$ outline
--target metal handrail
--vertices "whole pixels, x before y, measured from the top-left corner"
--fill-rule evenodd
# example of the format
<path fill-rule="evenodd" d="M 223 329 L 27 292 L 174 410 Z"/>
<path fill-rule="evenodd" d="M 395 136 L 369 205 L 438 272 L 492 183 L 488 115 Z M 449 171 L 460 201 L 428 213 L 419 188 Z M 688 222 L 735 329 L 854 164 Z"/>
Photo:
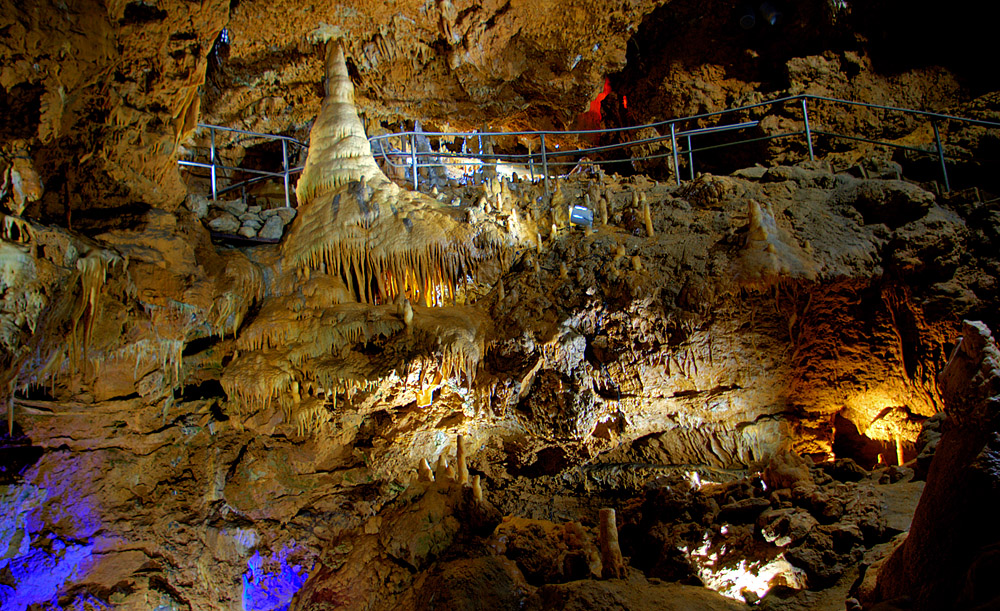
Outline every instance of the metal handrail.
<path fill-rule="evenodd" d="M 413 188 L 417 190 L 420 167 L 443 167 L 452 159 L 476 159 L 484 166 L 502 163 L 526 163 L 533 181 L 536 167 L 540 166 L 546 193 L 549 189 L 550 168 L 577 166 L 580 158 L 589 155 L 670 141 L 669 152 L 587 161 L 595 165 L 670 158 L 677 185 L 681 184 L 679 156 L 686 156 L 690 178 L 694 179 L 694 153 L 780 138 L 804 136 L 810 160 L 815 160 L 814 135 L 868 143 L 937 156 L 946 192 L 950 191 L 945 152 L 938 122 L 952 121 L 990 128 L 1000 128 L 1000 123 L 941 113 L 806 94 L 799 94 L 732 108 L 660 121 L 638 126 L 601 129 L 558 131 L 553 130 L 531 131 L 433 132 L 418 130 L 379 135 L 368 139 L 386 165 L 411 169 Z M 289 145 L 308 148 L 308 144 L 289 136 L 262 133 L 221 126 L 198 124 L 199 128 L 208 129 L 210 135 L 209 162 L 178 160 L 180 166 L 208 169 L 210 173 L 213 200 L 224 193 L 271 178 L 283 179 L 286 206 L 291 206 L 290 176 L 301 172 L 303 167 L 289 167 Z M 896 112 L 931 120 L 935 139 L 935 150 L 931 150 L 815 128 L 810 120 L 808 104 L 812 100 Z M 803 129 L 697 147 L 693 146 L 692 137 L 748 129 L 759 126 L 757 120 L 678 131 L 679 124 L 781 105 L 790 102 L 800 102 Z M 282 142 L 282 171 L 276 172 L 233 167 L 219 163 L 215 135 L 217 131 L 238 134 L 254 139 L 276 140 Z M 669 134 L 641 138 L 633 141 L 568 150 L 548 147 L 546 136 L 560 138 L 654 130 L 669 127 Z M 538 137 L 540 148 L 537 152 L 501 154 L 482 152 L 483 138 L 519 136 Z M 427 137 L 477 139 L 480 153 L 418 151 L 417 139 Z M 257 176 L 219 189 L 218 174 L 219 170 L 243 172 Z M 408 142 L 410 150 L 392 150 L 387 141 L 397 138 L 403 146 Z M 569 162 L 556 159 L 573 155 Z M 682 138 L 686 147 L 679 145 Z M 421 158 L 433 160 L 421 162 Z"/>
<path fill-rule="evenodd" d="M 308 143 L 304 143 L 292 137 L 282 135 L 258 133 L 240 129 L 206 124 L 198 124 L 198 128 L 208 129 L 210 135 L 209 158 L 209 163 L 184 160 L 178 160 L 178 164 L 183 167 L 192 167 L 208 169 L 210 173 L 212 198 L 214 200 L 220 195 L 238 188 L 244 188 L 268 178 L 281 178 L 283 182 L 285 206 L 291 208 L 291 188 L 290 181 L 291 175 L 302 172 L 303 166 L 292 168 L 289 164 L 289 146 L 294 145 L 308 150 Z M 217 154 L 216 137 L 216 131 L 239 134 L 250 137 L 246 139 L 259 139 L 280 141 L 282 149 L 282 172 L 269 172 L 260 170 L 227 166 L 219 163 Z M 220 189 L 218 182 L 218 174 L 219 170 L 238 171 L 256 175 L 255 177 Z"/>
<path fill-rule="evenodd" d="M 681 184 L 679 157 L 682 153 L 687 157 L 690 176 L 694 179 L 694 153 L 747 143 L 794 136 L 804 136 L 810 160 L 816 159 L 812 140 L 815 135 L 859 141 L 938 156 L 945 191 L 951 191 L 938 122 L 951 121 L 992 128 L 1000 128 L 1000 122 L 989 121 L 940 113 L 805 94 L 798 94 L 743 106 L 656 122 L 639 126 L 602 129 L 558 131 L 551 130 L 533 131 L 431 132 L 416 130 L 374 136 L 368 139 L 388 166 L 411 169 L 414 190 L 418 188 L 419 167 L 442 167 L 448 159 L 478 159 L 482 165 L 526 162 L 533 181 L 535 164 L 540 165 L 547 193 L 550 166 L 578 165 L 576 161 L 568 162 L 551 161 L 551 157 L 582 156 L 670 140 L 670 153 L 617 159 L 591 160 L 593 164 L 615 163 L 673 157 L 672 167 L 677 184 Z M 810 100 L 898 112 L 931 120 L 935 136 L 935 150 L 927 150 L 891 142 L 870 139 L 824 130 L 815 130 L 810 120 L 808 104 Z M 758 126 L 759 122 L 755 121 L 677 131 L 678 124 L 769 107 L 796 101 L 800 103 L 803 129 L 696 148 L 692 143 L 692 137 L 712 133 L 735 131 Z M 418 151 L 417 138 L 479 139 L 481 152 L 483 138 L 529 136 L 539 138 L 540 149 L 537 153 L 530 151 L 526 154 L 489 154 L 469 152 L 458 153 L 427 151 Z M 643 138 L 634 141 L 569 150 L 554 150 L 546 146 L 546 137 L 583 136 L 655 129 L 669 126 L 670 134 Z M 410 151 L 390 149 L 388 140 L 400 138 L 401 146 L 409 145 Z M 686 148 L 682 149 L 678 144 L 680 137 L 686 140 Z M 435 159 L 422 163 L 420 157 Z"/>

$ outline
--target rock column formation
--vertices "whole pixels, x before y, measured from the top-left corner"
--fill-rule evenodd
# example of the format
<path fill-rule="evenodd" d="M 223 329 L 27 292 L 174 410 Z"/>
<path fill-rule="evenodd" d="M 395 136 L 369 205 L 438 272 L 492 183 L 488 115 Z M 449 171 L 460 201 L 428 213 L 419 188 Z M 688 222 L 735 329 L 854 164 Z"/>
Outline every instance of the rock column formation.
<path fill-rule="evenodd" d="M 906 539 L 883 564 L 878 574 L 877 599 L 888 600 L 911 597 L 916 610 L 975 608 L 996 608 L 1000 600 L 995 588 L 1000 530 L 997 520 L 997 509 L 1000 505 L 1000 384 L 1000 352 L 990 332 L 982 323 L 965 322 L 961 339 L 939 379 L 945 401 L 947 418 L 942 426 L 942 435 L 929 471 L 925 489 L 914 515 L 910 531 Z"/>

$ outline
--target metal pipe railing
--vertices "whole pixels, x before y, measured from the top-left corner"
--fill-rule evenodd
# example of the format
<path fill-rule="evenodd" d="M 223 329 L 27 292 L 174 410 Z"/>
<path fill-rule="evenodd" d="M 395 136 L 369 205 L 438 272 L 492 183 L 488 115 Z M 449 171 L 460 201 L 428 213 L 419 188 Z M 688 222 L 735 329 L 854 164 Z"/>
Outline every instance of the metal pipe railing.
<path fill-rule="evenodd" d="M 809 159 L 815 160 L 814 135 L 869 143 L 936 156 L 940 166 L 945 192 L 950 191 L 945 148 L 938 124 L 949 121 L 990 128 L 1000 128 L 1000 123 L 940 113 L 805 94 L 799 94 L 733 108 L 655 122 L 641 126 L 569 131 L 457 132 L 429 132 L 418 130 L 376 136 L 368 139 L 388 167 L 405 167 L 411 171 L 413 188 L 418 190 L 420 167 L 440 167 L 456 160 L 476 159 L 482 167 L 501 164 L 526 165 L 532 181 L 540 174 L 548 194 L 552 168 L 574 166 L 585 156 L 669 142 L 670 152 L 587 161 L 596 165 L 672 158 L 672 168 L 677 184 L 681 184 L 680 154 L 685 153 L 690 178 L 694 178 L 694 153 L 791 136 L 804 136 Z M 198 124 L 200 128 L 209 130 L 209 163 L 179 160 L 181 166 L 209 169 L 213 199 L 236 188 L 243 188 L 269 178 L 280 178 L 283 183 L 286 207 L 291 205 L 291 175 L 301 172 L 303 167 L 290 168 L 289 144 L 308 149 L 308 144 L 288 136 L 267 134 L 214 125 Z M 810 101 L 846 105 L 900 113 L 931 120 L 935 141 L 935 150 L 928 150 L 886 141 L 816 129 L 810 117 L 808 105 Z M 758 120 L 680 130 L 681 125 L 764 108 L 773 108 L 796 101 L 801 107 L 803 130 L 745 138 L 696 148 L 692 137 L 748 129 L 759 126 Z M 233 133 L 244 137 L 237 141 L 258 139 L 282 141 L 282 171 L 274 172 L 232 167 L 219 163 L 215 132 Z M 632 141 L 560 151 L 551 147 L 547 137 L 561 138 L 654 130 L 658 133 L 658 128 L 669 128 L 669 134 L 642 137 Z M 537 152 L 501 154 L 484 152 L 484 138 L 519 136 L 538 138 L 540 146 Z M 417 139 L 421 137 L 462 138 L 465 145 L 470 137 L 478 141 L 478 150 L 471 154 L 464 145 L 462 153 L 418 151 Z M 219 171 L 240 171 L 257 176 L 220 189 Z M 401 148 L 396 153 L 390 145 L 396 138 Z M 559 161 L 552 158 L 573 157 L 571 161 Z M 433 161 L 420 162 L 422 157 L 434 157 Z M 686 143 L 683 151 L 678 143 L 680 138 Z"/>
<path fill-rule="evenodd" d="M 443 152 L 413 153 L 408 164 L 414 168 L 446 165 L 449 159 L 477 159 L 481 164 L 492 163 L 526 164 L 533 180 L 535 165 L 541 160 L 543 178 L 547 185 L 551 166 L 576 165 L 576 162 L 553 162 L 550 157 L 583 156 L 669 141 L 671 152 L 666 155 L 658 154 L 593 161 L 587 161 L 597 164 L 654 159 L 668 156 L 673 158 L 673 171 L 677 184 L 681 184 L 679 161 L 681 152 L 685 153 L 690 176 L 694 178 L 694 153 L 742 144 L 790 136 L 804 135 L 809 160 L 815 160 L 814 135 L 858 141 L 910 150 L 933 155 L 935 151 L 903 146 L 892 142 L 870 139 L 824 130 L 815 129 L 809 113 L 808 101 L 818 101 L 901 113 L 932 120 L 935 133 L 936 152 L 940 163 L 945 191 L 951 191 L 945 161 L 945 153 L 937 123 L 941 121 L 953 121 L 971 125 L 1000 128 L 1000 123 L 945 114 L 806 94 L 800 94 L 728 109 L 661 121 L 640 126 L 603 129 L 562 131 L 462 132 L 439 132 L 409 131 L 372 137 L 370 142 L 379 144 L 386 165 L 397 167 L 401 165 L 393 161 L 391 152 L 385 153 L 390 139 L 423 137 L 456 138 L 505 136 L 524 136 L 537 137 L 541 144 L 538 156 L 529 149 L 528 154 L 482 154 L 482 145 L 478 154 Z M 767 107 L 773 107 L 792 102 L 800 102 L 803 130 L 744 139 L 700 148 L 693 145 L 692 136 L 757 127 L 759 121 L 747 121 L 735 124 L 712 126 L 679 131 L 677 125 Z M 560 151 L 551 149 L 547 144 L 546 137 L 586 136 L 596 134 L 610 134 L 653 129 L 669 126 L 670 135 L 646 137 L 620 143 Z M 433 156 L 435 162 L 421 163 L 421 156 Z M 686 150 L 682 150 L 678 143 L 679 138 L 685 138 Z"/>
<path fill-rule="evenodd" d="M 807 102 L 807 98 L 802 98 L 801 102 L 802 108 L 803 120 L 810 161 L 814 161 L 815 159 L 808 113 Z"/>
<path fill-rule="evenodd" d="M 209 171 L 212 199 L 216 200 L 222 194 L 237 189 L 242 189 L 268 178 L 280 178 L 283 182 L 285 207 L 291 207 L 291 191 L 290 176 L 302 171 L 302 167 L 290 168 L 289 155 L 289 145 L 294 145 L 308 150 L 308 144 L 288 136 L 261 133 L 226 127 L 198 123 L 198 127 L 209 131 L 209 140 L 208 163 L 186 160 L 178 160 L 178 166 L 205 169 Z M 217 150 L 216 132 L 224 132 L 246 136 L 236 142 L 255 139 L 281 141 L 282 162 L 281 172 L 269 172 L 261 170 L 228 166 L 220 163 Z M 237 171 L 256 175 L 256 177 L 220 188 L 219 183 L 219 170 L 232 172 Z"/>

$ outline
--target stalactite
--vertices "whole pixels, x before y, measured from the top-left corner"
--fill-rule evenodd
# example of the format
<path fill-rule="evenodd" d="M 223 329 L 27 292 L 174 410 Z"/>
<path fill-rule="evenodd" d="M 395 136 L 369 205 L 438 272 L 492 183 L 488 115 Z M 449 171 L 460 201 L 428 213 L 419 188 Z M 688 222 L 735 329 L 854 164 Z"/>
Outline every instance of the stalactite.
<path fill-rule="evenodd" d="M 464 485 L 469 482 L 469 474 L 467 465 L 465 437 L 460 434 L 457 438 L 456 460 L 457 464 L 457 482 Z"/>

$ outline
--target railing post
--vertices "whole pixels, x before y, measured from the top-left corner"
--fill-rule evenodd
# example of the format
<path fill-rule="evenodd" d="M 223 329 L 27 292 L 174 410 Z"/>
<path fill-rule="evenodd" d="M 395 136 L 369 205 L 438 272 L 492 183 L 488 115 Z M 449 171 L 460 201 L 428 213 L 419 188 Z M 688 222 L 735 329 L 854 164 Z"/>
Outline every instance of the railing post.
<path fill-rule="evenodd" d="M 932 124 L 936 141 L 937 150 L 943 178 L 944 185 L 944 189 L 946 193 L 950 192 L 950 186 L 946 166 L 944 152 L 940 136 L 938 124 L 935 119 Z"/>
<path fill-rule="evenodd" d="M 811 131 L 807 106 L 807 98 L 803 97 L 801 101 L 805 129 L 805 133 L 807 142 L 810 161 L 815 161 L 813 145 L 811 137 Z"/>
<path fill-rule="evenodd" d="M 675 177 L 677 185 L 680 186 L 681 182 L 679 171 L 679 163 L 677 147 L 675 124 L 672 122 L 670 125 L 672 149 Z"/>
<path fill-rule="evenodd" d="M 544 192 L 547 197 L 549 194 L 549 172 L 547 158 L 545 139 L 545 134 L 543 131 L 540 135 L 541 151 L 543 170 Z"/>
<path fill-rule="evenodd" d="M 287 140 L 281 139 L 282 144 L 283 168 L 284 189 L 285 201 L 285 208 L 290 207 L 289 178 L 289 166 L 288 161 Z"/>
<path fill-rule="evenodd" d="M 485 184 L 486 180 L 485 173 L 485 165 L 484 160 L 485 152 L 483 146 L 482 133 L 475 132 L 477 133 L 478 149 L 480 164 L 478 175 L 478 184 Z"/>
<path fill-rule="evenodd" d="M 418 191 L 418 162 L 416 152 L 416 134 L 414 131 L 411 135 L 411 157 L 413 181 L 413 187 L 414 191 Z"/>
<path fill-rule="evenodd" d="M 533 184 L 535 177 L 533 158 L 532 151 L 529 143 L 528 150 L 528 166 L 530 179 Z"/>
<path fill-rule="evenodd" d="M 217 201 L 217 181 L 216 166 L 215 143 L 215 131 L 213 127 L 209 127 L 210 135 L 210 143 L 211 183 L 212 199 Z"/>
<path fill-rule="evenodd" d="M 689 166 L 690 180 L 695 180 L 695 174 L 693 164 L 693 151 L 692 147 L 691 138 L 689 134 L 686 138 L 688 148 Z"/>

